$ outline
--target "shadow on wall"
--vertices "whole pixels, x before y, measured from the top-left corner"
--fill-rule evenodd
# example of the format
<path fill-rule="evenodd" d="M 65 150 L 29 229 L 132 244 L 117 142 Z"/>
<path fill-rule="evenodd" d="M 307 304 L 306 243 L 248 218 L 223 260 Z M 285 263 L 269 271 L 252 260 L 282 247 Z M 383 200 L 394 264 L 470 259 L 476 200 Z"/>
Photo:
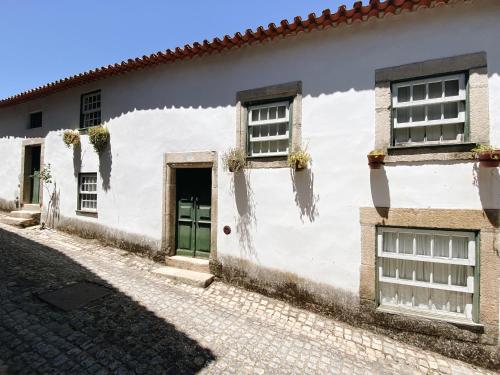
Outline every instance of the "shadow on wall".
<path fill-rule="evenodd" d="M 112 159 L 111 142 L 108 142 L 106 147 L 99 155 L 99 173 L 101 178 L 102 184 L 102 189 L 107 192 L 111 188 L 110 183 L 112 167 Z"/>
<path fill-rule="evenodd" d="M 73 145 L 73 163 L 74 175 L 77 179 L 81 170 L 82 162 L 82 151 L 81 144 L 79 143 L 75 145 Z"/>
<path fill-rule="evenodd" d="M 56 225 L 60 218 L 60 190 L 57 189 L 57 185 L 58 184 L 54 183 L 52 189 L 49 187 L 45 188 L 49 195 L 49 201 L 47 206 L 47 210 L 42 213 L 46 216 L 41 218 L 42 226 L 46 226 L 54 229 Z"/>
<path fill-rule="evenodd" d="M 386 218 L 388 217 L 388 209 L 391 205 L 389 184 L 386 172 L 385 167 L 378 169 L 370 169 L 370 185 L 372 200 L 374 206 L 380 216 Z"/>
<path fill-rule="evenodd" d="M 500 224 L 500 219 L 498 215 L 498 207 L 500 207 L 500 175 L 497 168 L 481 168 L 476 161 L 473 168 L 473 184 L 478 187 L 481 204 L 484 211 L 492 225 L 498 228 Z"/>
<path fill-rule="evenodd" d="M 239 236 L 239 243 L 242 249 L 250 256 L 255 257 L 256 254 L 252 238 L 253 229 L 256 225 L 255 205 L 253 196 L 253 192 L 250 183 L 250 171 L 240 171 L 238 172 L 232 173 L 233 179 L 231 189 L 234 195 L 238 213 L 237 224 L 237 232 Z"/>
<path fill-rule="evenodd" d="M 314 193 L 314 174 L 311 169 L 307 169 L 300 171 L 295 171 L 291 170 L 291 175 L 295 197 L 295 202 L 299 209 L 301 222 L 304 222 L 304 217 L 310 222 L 314 222 L 319 215 L 317 204 L 319 201 L 319 195 Z"/>
<path fill-rule="evenodd" d="M 175 326 L 146 308 L 94 273 L 54 248 L 42 245 L 10 232 L 0 229 L 0 262 L 4 265 L 0 274 L 0 294 L 3 302 L 0 307 L 0 348 L 0 362 L 7 366 L 7 373 L 33 373 L 41 371 L 45 373 L 84 373 L 88 372 L 117 373 L 152 373 L 195 374 L 215 359 L 214 353 L 175 328 Z M 80 308 L 64 311 L 50 305 L 37 298 L 39 294 L 62 288 L 70 284 L 83 281 L 99 284 L 109 289 L 110 294 Z M 51 361 L 43 360 L 50 353 L 56 353 Z M 39 328 L 33 330 L 33 323 Z"/>

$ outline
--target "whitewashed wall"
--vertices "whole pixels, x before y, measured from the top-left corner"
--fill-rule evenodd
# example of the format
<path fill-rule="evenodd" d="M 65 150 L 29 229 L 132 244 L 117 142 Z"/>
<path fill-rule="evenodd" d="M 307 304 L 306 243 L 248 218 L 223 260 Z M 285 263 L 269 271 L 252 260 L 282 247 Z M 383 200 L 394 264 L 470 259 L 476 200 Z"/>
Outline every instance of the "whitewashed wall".
<path fill-rule="evenodd" d="M 81 218 L 125 231 L 157 239 L 161 239 L 162 191 L 162 157 L 165 152 L 218 151 L 220 155 L 234 145 L 236 120 L 235 95 L 237 91 L 298 80 L 303 82 L 303 139 L 313 158 L 312 168 L 293 177 L 288 169 L 253 169 L 246 172 L 244 178 L 219 169 L 219 219 L 218 256 L 230 255 L 247 259 L 259 265 L 294 273 L 305 278 L 357 292 L 359 281 L 360 247 L 359 207 L 376 205 L 393 207 L 438 208 L 500 208 L 500 180 L 496 171 L 475 171 L 473 163 L 449 162 L 386 166 L 384 174 L 370 174 L 365 155 L 374 147 L 374 69 L 432 59 L 482 51 L 487 51 L 490 95 L 491 143 L 500 146 L 500 50 L 498 46 L 500 2 L 490 0 L 420 11 L 318 32 L 185 62 L 172 64 L 98 82 L 0 111 L 0 135 L 46 136 L 45 160 L 51 164 L 60 192 L 60 211 L 63 216 L 75 217 L 77 187 L 73 151 L 65 147 L 57 130 L 78 126 L 80 94 L 97 89 L 102 89 L 103 115 L 111 134 L 111 167 L 103 175 L 110 175 L 109 187 L 99 186 L 99 219 Z M 98 158 L 83 137 L 80 172 L 99 172 Z M 26 113 L 40 109 L 44 111 L 44 128 L 26 131 Z M 12 183 L 5 184 L 1 181 L 0 198 L 12 193 Z M 10 174 L 11 164 L 1 162 L 0 176 Z M 221 230 L 225 224 L 234 228 L 230 236 L 224 235 Z M 6 151 L 2 147 L 1 156 L 21 151 Z"/>
<path fill-rule="evenodd" d="M 19 195 L 19 177 L 21 165 L 21 153 L 22 149 L 21 146 L 22 142 L 20 138 L 6 137 L 4 138 L 0 138 L 0 208 L 6 209 L 14 202 Z"/>

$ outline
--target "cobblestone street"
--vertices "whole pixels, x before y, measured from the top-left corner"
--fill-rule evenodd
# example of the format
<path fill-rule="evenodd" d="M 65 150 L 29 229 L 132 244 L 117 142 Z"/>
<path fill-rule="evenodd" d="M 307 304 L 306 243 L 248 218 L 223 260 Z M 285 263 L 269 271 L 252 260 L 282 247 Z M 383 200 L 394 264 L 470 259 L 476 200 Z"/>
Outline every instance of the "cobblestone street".
<path fill-rule="evenodd" d="M 194 288 L 163 279 L 150 273 L 160 264 L 120 250 L 51 230 L 16 229 L 0 224 L 0 373 L 42 373 L 114 373 L 181 374 L 203 373 L 266 374 L 270 373 L 299 374 L 353 373 L 360 374 L 403 374 L 426 373 L 462 374 L 489 373 L 485 370 L 395 341 L 289 305 L 285 303 L 218 282 L 205 289 Z M 38 298 L 39 294 L 82 280 L 103 284 L 112 289 L 112 293 L 82 308 L 66 312 L 52 307 Z"/>

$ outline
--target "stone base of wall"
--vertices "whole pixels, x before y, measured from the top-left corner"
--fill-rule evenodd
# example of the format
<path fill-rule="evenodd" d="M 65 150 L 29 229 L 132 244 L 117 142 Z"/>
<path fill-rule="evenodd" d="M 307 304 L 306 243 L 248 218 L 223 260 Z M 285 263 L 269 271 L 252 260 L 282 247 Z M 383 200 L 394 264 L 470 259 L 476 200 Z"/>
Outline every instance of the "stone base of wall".
<path fill-rule="evenodd" d="M 500 368 L 500 347 L 485 344 L 481 330 L 467 329 L 445 322 L 379 312 L 373 304 L 366 303 L 353 293 L 327 285 L 314 282 L 301 278 L 297 275 L 259 266 L 248 261 L 232 257 L 223 257 L 216 260 L 210 260 L 210 266 L 211 272 L 224 281 L 268 296 L 286 301 L 296 306 L 338 319 L 352 325 L 384 334 L 391 338 L 412 344 L 423 349 L 435 351 L 444 355 L 481 366 L 496 369 Z"/>
<path fill-rule="evenodd" d="M 93 223 L 73 218 L 63 217 L 59 217 L 54 223 L 54 228 L 68 233 L 75 234 L 83 238 L 92 239 L 96 239 L 108 245 L 117 247 L 135 253 L 142 254 L 158 262 L 164 262 L 165 258 L 165 253 L 161 251 L 161 241 L 149 238 L 148 237 L 130 233 L 107 227 L 97 223 Z"/>
<path fill-rule="evenodd" d="M 16 209 L 16 202 L 14 201 L 7 200 L 0 198 L 0 211 L 8 211 L 8 212 L 12 211 Z"/>

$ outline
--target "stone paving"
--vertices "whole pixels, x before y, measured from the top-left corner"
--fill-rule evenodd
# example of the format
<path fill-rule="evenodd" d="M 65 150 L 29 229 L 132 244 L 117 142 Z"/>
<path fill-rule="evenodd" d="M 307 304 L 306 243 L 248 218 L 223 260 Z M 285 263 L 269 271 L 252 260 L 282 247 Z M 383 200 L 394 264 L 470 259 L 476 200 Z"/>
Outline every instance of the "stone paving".
<path fill-rule="evenodd" d="M 215 281 L 207 290 L 191 287 L 160 278 L 151 273 L 159 264 L 116 248 L 107 247 L 94 240 L 85 240 L 52 230 L 18 229 L 0 224 L 0 374 L 64 373 L 119 374 L 137 373 L 154 374 L 227 374 L 413 374 L 417 373 L 444 374 L 486 374 L 491 372 L 366 331 L 292 306 L 286 303 Z M 80 309 L 67 312 L 52 307 L 39 299 L 36 295 L 84 280 L 104 284 L 113 290 L 111 294 Z"/>

